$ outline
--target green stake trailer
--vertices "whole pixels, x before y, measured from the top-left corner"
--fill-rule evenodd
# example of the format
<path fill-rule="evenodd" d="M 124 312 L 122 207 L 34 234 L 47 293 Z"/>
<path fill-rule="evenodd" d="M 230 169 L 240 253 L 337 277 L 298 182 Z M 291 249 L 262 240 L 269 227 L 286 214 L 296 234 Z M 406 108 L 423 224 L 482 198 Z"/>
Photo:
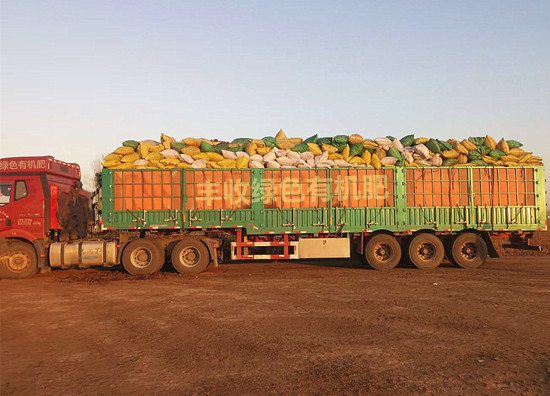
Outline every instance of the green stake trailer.
<path fill-rule="evenodd" d="M 122 251 L 122 263 L 130 273 L 151 273 L 161 268 L 166 253 L 179 273 L 196 273 L 218 265 L 223 253 L 232 260 L 320 258 L 348 258 L 353 251 L 363 255 L 370 266 L 384 270 L 394 268 L 403 257 L 422 269 L 433 269 L 441 263 L 445 255 L 456 265 L 466 268 L 478 267 L 490 256 L 497 256 L 491 238 L 508 238 L 510 247 L 536 249 L 528 244 L 535 231 L 546 229 L 545 183 L 543 166 L 520 167 L 432 167 L 416 168 L 259 169 L 104 170 L 102 176 L 103 229 L 119 231 L 125 247 Z"/>
<path fill-rule="evenodd" d="M 529 244 L 534 232 L 546 229 L 545 182 L 543 166 L 517 167 L 388 167 L 378 170 L 370 167 L 319 169 L 104 169 L 101 174 L 99 191 L 95 196 L 96 225 L 100 232 L 89 237 L 62 241 L 63 231 L 59 225 L 29 239 L 21 222 L 12 220 L 20 216 L 9 209 L 13 202 L 24 208 L 15 196 L 0 208 L 1 272 L 2 277 L 22 277 L 52 267 L 79 267 L 123 265 L 130 274 L 150 274 L 160 270 L 168 257 L 176 270 L 182 273 L 198 273 L 217 266 L 223 260 L 349 258 L 353 252 L 363 255 L 370 266 L 382 270 L 392 269 L 404 258 L 421 269 L 434 269 L 447 256 L 452 263 L 463 268 L 477 268 L 490 256 L 497 257 L 492 238 L 505 238 L 510 241 L 507 247 L 537 249 Z M 15 184 L 29 177 L 38 177 L 42 184 L 36 191 L 53 191 L 53 184 L 36 172 L 26 174 L 11 170 L 0 173 L 2 184 L 10 184 L 12 195 L 17 194 Z M 79 181 L 69 180 L 79 189 Z M 1 220 L 6 213 L 10 219 Z"/>

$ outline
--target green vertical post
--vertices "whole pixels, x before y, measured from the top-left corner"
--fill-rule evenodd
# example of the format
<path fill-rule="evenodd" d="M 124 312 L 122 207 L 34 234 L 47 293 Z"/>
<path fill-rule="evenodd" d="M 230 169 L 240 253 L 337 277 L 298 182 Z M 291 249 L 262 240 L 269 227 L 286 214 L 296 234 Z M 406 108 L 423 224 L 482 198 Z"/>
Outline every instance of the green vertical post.
<path fill-rule="evenodd" d="M 407 222 L 406 193 L 406 175 L 405 168 L 401 167 L 395 167 L 394 170 L 394 179 L 395 213 L 396 229 L 400 231 L 404 230 Z"/>
<path fill-rule="evenodd" d="M 251 171 L 251 208 L 254 215 L 254 225 L 257 227 L 264 227 L 264 171 L 263 169 L 253 168 Z"/>

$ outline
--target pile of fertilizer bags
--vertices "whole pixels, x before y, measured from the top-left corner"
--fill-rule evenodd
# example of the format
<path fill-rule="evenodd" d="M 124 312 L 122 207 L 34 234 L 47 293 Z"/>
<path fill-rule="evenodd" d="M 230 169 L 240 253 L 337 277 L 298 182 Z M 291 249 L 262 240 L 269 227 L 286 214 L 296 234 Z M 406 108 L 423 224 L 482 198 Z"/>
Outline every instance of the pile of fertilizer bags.
<path fill-rule="evenodd" d="M 377 138 L 373 140 L 364 138 L 358 134 L 327 137 L 312 136 L 304 140 L 300 138 L 288 138 L 281 129 L 275 137 L 266 137 L 262 139 L 239 138 L 229 142 L 214 141 L 206 139 L 188 138 L 178 141 L 171 137 L 161 134 L 161 142 L 150 140 L 141 141 L 127 140 L 112 153 L 106 156 L 102 165 L 109 169 L 158 169 L 181 168 L 293 168 L 372 167 L 379 169 L 383 167 L 500 166 L 523 166 L 542 165 L 542 158 L 520 149 L 522 145 L 519 141 L 502 139 L 497 143 L 491 136 L 481 137 L 471 137 L 461 141 L 450 139 L 446 141 L 409 135 L 399 139 L 390 136 Z"/>

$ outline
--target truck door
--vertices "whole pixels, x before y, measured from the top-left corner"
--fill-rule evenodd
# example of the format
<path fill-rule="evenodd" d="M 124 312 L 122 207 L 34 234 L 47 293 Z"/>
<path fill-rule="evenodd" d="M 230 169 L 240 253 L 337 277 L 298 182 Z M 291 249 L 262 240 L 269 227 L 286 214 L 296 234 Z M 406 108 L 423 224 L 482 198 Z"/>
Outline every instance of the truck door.
<path fill-rule="evenodd" d="M 44 238 L 44 196 L 41 181 L 39 176 L 22 177 L 18 176 L 10 176 L 1 178 L 0 185 L 1 194 L 0 199 L 0 229 L 16 229 L 28 232 L 38 238 Z"/>

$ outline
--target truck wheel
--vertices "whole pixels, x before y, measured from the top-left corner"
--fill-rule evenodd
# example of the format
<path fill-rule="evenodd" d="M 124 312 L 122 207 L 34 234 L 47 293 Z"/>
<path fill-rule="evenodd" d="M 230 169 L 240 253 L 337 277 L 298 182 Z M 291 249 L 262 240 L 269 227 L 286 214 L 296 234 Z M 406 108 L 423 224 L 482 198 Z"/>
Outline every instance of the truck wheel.
<path fill-rule="evenodd" d="M 127 247 L 124 250 L 122 257 L 122 262 L 125 269 L 132 275 L 143 275 L 155 273 L 161 269 L 164 263 L 164 251 L 159 247 L 157 243 L 147 239 L 138 239 L 129 243 Z"/>
<path fill-rule="evenodd" d="M 408 255 L 411 262 L 417 267 L 421 269 L 428 270 L 434 269 L 438 267 L 444 259 L 445 249 L 441 240 L 433 234 L 426 233 L 422 233 L 413 237 L 413 238 L 408 245 Z"/>
<path fill-rule="evenodd" d="M 205 271 L 210 262 L 210 255 L 207 247 L 199 239 L 183 239 L 174 248 L 171 255 L 172 263 L 175 269 L 182 274 L 195 274 Z"/>
<path fill-rule="evenodd" d="M 453 265 L 467 269 L 473 269 L 479 267 L 486 261 L 488 254 L 488 249 L 484 240 L 478 235 L 474 233 L 464 233 L 459 235 L 451 241 L 448 256 L 449 259 Z"/>
<path fill-rule="evenodd" d="M 367 263 L 372 267 L 378 270 L 389 270 L 395 267 L 399 262 L 401 258 L 401 246 L 394 236 L 384 234 L 378 234 L 369 239 L 365 247 L 365 251 L 364 252 Z"/>
<path fill-rule="evenodd" d="M 31 276 L 37 273 L 38 269 L 38 262 L 35 250 L 33 246 L 27 243 L 21 242 L 11 242 L 9 249 L 9 254 L 0 259 L 0 278 L 23 278 Z"/>

